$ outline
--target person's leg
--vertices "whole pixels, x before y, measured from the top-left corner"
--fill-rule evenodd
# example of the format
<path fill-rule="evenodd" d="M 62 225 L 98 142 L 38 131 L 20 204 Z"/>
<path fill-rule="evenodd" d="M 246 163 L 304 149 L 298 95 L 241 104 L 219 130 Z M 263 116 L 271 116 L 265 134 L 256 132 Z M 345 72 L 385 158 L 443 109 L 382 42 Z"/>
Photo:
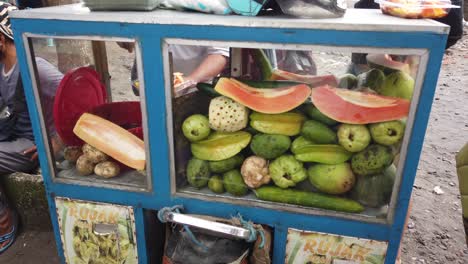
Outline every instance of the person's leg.
<path fill-rule="evenodd" d="M 0 176 L 11 173 L 16 172 L 31 172 L 37 166 L 37 162 L 31 160 L 29 156 L 26 156 L 22 154 L 23 151 L 30 148 L 34 146 L 34 142 L 27 139 L 17 139 L 13 141 L 0 142 Z"/>
<path fill-rule="evenodd" d="M 26 139 L 20 139 L 10 142 L 0 142 L 0 177 L 10 173 L 19 171 L 24 172 L 29 172 L 37 166 L 36 162 L 30 160 L 30 158 L 21 154 L 25 150 L 34 146 L 34 142 Z M 8 204 L 5 193 L 2 187 L 0 185 L 0 254 L 12 245 L 16 237 L 18 222 L 17 214 Z"/>
<path fill-rule="evenodd" d="M 10 207 L 8 205 L 4 191 L 0 185 L 0 255 L 5 251 L 12 245 L 15 240 L 18 226 L 18 222 L 17 213 Z"/>

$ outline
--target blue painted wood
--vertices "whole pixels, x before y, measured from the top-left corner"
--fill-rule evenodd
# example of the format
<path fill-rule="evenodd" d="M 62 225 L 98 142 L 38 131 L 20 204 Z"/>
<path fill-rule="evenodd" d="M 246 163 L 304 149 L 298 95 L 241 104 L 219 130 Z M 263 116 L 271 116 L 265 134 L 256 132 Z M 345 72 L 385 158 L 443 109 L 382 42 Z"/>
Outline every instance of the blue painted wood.
<path fill-rule="evenodd" d="M 288 228 L 280 225 L 274 228 L 274 235 L 272 257 L 272 262 L 275 263 L 285 263 L 286 257 L 286 248 L 287 240 Z"/>
<path fill-rule="evenodd" d="M 107 23 L 80 21 L 62 21 L 35 19 L 26 20 L 14 18 L 16 30 L 41 34 L 60 35 L 92 35 L 107 36 L 134 37 L 141 39 L 158 36 L 170 38 L 178 38 L 233 41 L 249 41 L 279 43 L 324 45 L 333 46 L 363 46 L 388 48 L 392 47 L 399 48 L 431 48 L 431 42 L 439 42 L 444 40 L 443 35 L 426 32 L 374 32 L 319 30 L 294 29 L 257 28 L 227 27 L 217 26 L 203 27 L 180 25 L 162 25 L 146 24 L 142 25 L 105 22 Z"/>
<path fill-rule="evenodd" d="M 139 264 L 143 264 L 148 263 L 148 256 L 146 239 L 145 224 L 144 210 L 140 207 L 135 207 L 134 210 L 135 224 L 136 232 L 137 248 L 138 258 L 138 262 Z"/>
<path fill-rule="evenodd" d="M 248 219 L 274 227 L 275 234 L 273 263 L 284 263 L 287 228 L 292 227 L 299 229 L 390 241 L 386 263 L 393 263 L 396 256 L 420 154 L 438 76 L 446 35 L 426 32 L 370 32 L 296 29 L 252 28 L 214 26 L 152 25 L 148 24 L 140 25 L 136 24 L 26 19 L 13 19 L 13 26 L 25 90 L 39 152 L 44 154 L 45 146 L 43 141 L 31 83 L 31 77 L 28 70 L 24 45 L 20 37 L 25 32 L 49 35 L 85 35 L 125 37 L 139 40 L 142 48 L 147 109 L 151 167 L 153 186 L 152 192 L 143 193 L 115 190 L 107 188 L 89 187 L 56 183 L 52 182 L 45 154 L 40 156 L 51 212 L 55 213 L 54 194 L 73 198 L 136 206 L 136 218 L 138 231 L 145 229 L 142 216 L 143 208 L 155 209 L 176 204 L 183 204 L 189 213 L 206 214 L 222 217 L 230 217 L 239 213 Z M 161 48 L 163 38 L 178 38 L 225 41 L 229 42 L 240 41 L 299 44 L 309 44 L 329 46 L 362 46 L 365 53 L 365 47 L 394 48 L 420 48 L 430 50 L 430 57 L 412 132 L 403 174 L 404 175 L 398 198 L 394 221 L 391 225 L 373 224 L 340 218 L 284 212 L 269 209 L 193 199 L 173 197 L 170 192 L 170 154 L 168 148 L 165 99 L 164 82 Z M 63 260 L 58 227 L 56 219 L 52 217 L 53 224 L 60 256 Z M 142 264 L 146 259 L 146 249 L 140 248 L 141 235 L 139 238 L 139 256 Z"/>
<path fill-rule="evenodd" d="M 398 201 L 396 207 L 394 220 L 389 241 L 389 250 L 386 259 L 387 263 L 394 263 L 397 255 L 404 228 L 409 202 L 410 204 L 411 194 L 416 174 L 428 122 L 436 87 L 445 48 L 446 36 L 443 36 L 445 41 L 433 42 L 431 44 L 432 46 L 430 54 L 419 101 L 418 108 L 416 113 L 412 131 L 403 173 L 402 183 L 400 188 Z"/>

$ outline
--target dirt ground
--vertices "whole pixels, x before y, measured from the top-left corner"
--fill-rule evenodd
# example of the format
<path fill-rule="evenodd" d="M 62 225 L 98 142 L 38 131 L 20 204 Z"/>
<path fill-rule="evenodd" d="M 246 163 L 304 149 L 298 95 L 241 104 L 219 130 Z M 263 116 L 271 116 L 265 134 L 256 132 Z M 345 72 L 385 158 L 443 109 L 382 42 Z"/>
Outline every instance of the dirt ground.
<path fill-rule="evenodd" d="M 468 253 L 462 221 L 459 189 L 455 166 L 455 154 L 468 140 L 468 36 L 466 30 L 464 38 L 446 52 L 441 72 L 439 76 L 438 87 L 434 101 L 421 158 L 413 191 L 413 207 L 402 246 L 403 263 L 424 263 L 457 264 L 468 263 Z M 444 193 L 438 195 L 432 190 L 439 185 Z"/>
<path fill-rule="evenodd" d="M 458 44 L 447 51 L 445 55 L 431 114 L 413 193 L 413 205 L 407 231 L 402 242 L 402 263 L 415 264 L 435 263 L 446 264 L 461 264 L 468 263 L 468 254 L 462 222 L 460 198 L 455 168 L 454 154 L 468 141 L 468 73 L 468 34 Z M 39 263 L 55 264 L 59 262 L 52 232 L 26 231 L 22 232 L 12 248 L 0 256 L 0 263 L 30 264 Z M 111 60 L 115 66 L 111 65 L 112 83 L 121 85 L 114 96 L 118 100 L 129 100 L 135 97 L 129 97 L 130 91 L 128 72 L 131 66 L 131 55 L 124 52 L 111 52 Z M 442 190 L 443 194 L 436 194 L 433 190 L 438 185 Z M 44 54 L 51 51 L 43 47 Z M 112 46 L 107 46 L 113 51 L 118 51 Z"/>

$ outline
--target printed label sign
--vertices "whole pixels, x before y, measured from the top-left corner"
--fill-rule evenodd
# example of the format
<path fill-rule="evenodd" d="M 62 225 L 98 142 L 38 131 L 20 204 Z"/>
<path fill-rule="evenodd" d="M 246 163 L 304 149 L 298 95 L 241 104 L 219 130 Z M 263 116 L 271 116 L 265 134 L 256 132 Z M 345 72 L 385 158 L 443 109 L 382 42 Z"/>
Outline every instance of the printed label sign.
<path fill-rule="evenodd" d="M 63 198 L 56 198 L 57 213 L 63 248 L 67 264 L 101 263 L 128 264 L 134 264 L 138 263 L 134 216 L 132 208 L 123 206 L 74 200 Z"/>
<path fill-rule="evenodd" d="M 384 264 L 388 243 L 386 242 L 343 236 L 315 232 L 303 231 L 293 229 L 289 229 L 288 233 L 286 251 L 286 259 L 285 263 L 290 264 L 380 264 Z"/>

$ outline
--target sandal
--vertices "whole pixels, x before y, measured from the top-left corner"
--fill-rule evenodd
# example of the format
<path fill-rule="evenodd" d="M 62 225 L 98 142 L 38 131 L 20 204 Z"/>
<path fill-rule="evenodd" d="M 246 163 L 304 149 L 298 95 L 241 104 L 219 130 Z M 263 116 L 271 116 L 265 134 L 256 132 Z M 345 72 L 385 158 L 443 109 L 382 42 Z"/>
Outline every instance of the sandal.
<path fill-rule="evenodd" d="M 16 238 L 18 223 L 18 218 L 16 212 L 9 208 L 3 193 L 0 189 L 0 255 L 5 251 L 12 245 Z"/>

